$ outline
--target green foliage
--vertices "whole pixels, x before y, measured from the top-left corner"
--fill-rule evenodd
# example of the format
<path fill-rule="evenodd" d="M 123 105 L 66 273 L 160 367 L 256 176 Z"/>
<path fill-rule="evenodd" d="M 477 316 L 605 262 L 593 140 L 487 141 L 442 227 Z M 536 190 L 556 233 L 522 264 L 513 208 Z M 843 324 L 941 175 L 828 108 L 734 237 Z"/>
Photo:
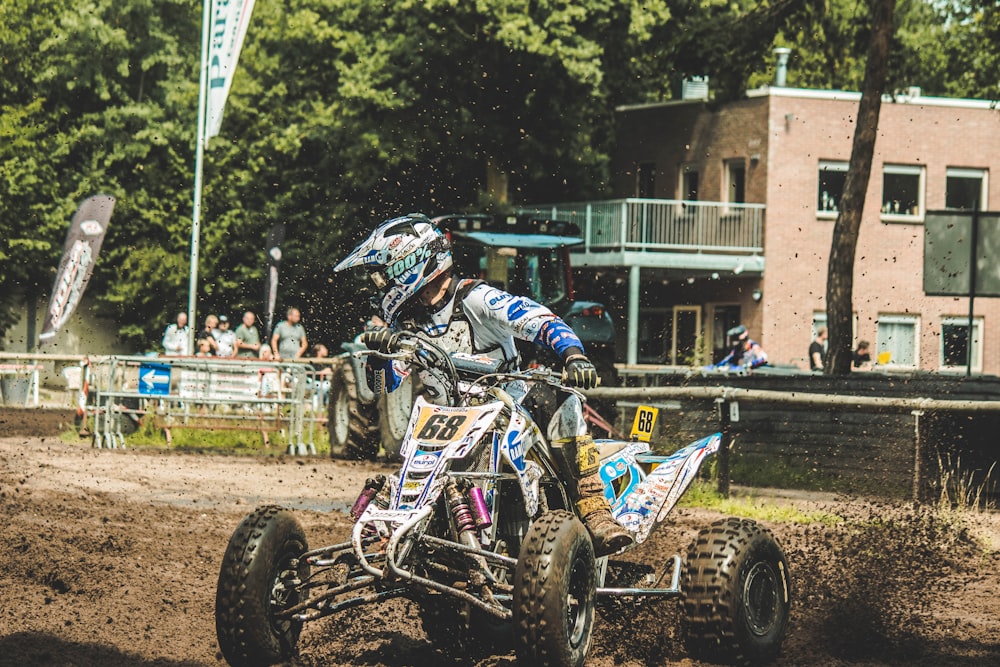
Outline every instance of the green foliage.
<path fill-rule="evenodd" d="M 311 338 L 332 343 L 350 336 L 368 314 L 367 298 L 356 276 L 333 276 L 329 268 L 375 221 L 417 209 L 432 214 L 505 206 L 485 190 L 488 163 L 508 176 L 511 202 L 590 198 L 607 195 L 607 159 L 614 137 L 613 109 L 619 104 L 669 99 L 673 84 L 685 75 L 710 74 L 718 99 L 736 96 L 771 77 L 771 49 L 776 43 L 794 47 L 789 85 L 858 87 L 868 27 L 868 4 L 860 0 L 741 0 L 485 1 L 423 0 L 377 3 L 359 0 L 258 0 L 221 129 L 206 151 L 200 262 L 199 314 L 262 309 L 264 275 L 263 246 L 267 230 L 278 221 L 288 224 L 279 311 L 292 304 L 303 308 Z M 5 36 L 0 42 L 0 334 L 23 298 L 49 292 L 70 216 L 83 198 L 103 191 L 119 199 L 90 290 L 130 347 L 148 350 L 187 300 L 201 4 L 180 0 L 0 0 Z M 995 94 L 1000 9 L 982 0 L 954 5 L 900 0 L 895 85 L 922 85 L 927 93 Z"/>

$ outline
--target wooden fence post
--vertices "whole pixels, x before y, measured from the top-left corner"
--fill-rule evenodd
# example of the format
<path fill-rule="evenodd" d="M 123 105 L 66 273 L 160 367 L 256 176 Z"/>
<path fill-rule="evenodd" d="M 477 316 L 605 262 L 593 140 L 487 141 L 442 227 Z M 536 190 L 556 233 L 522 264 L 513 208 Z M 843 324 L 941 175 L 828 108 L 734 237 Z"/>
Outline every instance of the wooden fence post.
<path fill-rule="evenodd" d="M 724 398 L 717 398 L 715 402 L 719 410 L 721 441 L 718 454 L 717 486 L 718 493 L 728 499 L 730 491 L 730 448 L 732 440 L 730 410 L 730 402 Z"/>

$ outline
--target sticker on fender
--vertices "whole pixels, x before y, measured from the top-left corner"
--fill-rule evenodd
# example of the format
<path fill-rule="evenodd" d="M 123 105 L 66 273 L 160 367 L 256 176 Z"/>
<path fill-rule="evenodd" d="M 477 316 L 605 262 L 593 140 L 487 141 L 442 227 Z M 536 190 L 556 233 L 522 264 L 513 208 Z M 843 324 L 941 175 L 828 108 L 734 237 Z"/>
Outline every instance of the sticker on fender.
<path fill-rule="evenodd" d="M 475 421 L 476 411 L 465 408 L 452 408 L 437 406 L 423 406 L 420 411 L 413 431 L 415 439 L 425 444 L 441 444 L 460 440 L 466 433 Z"/>
<path fill-rule="evenodd" d="M 650 441 L 659 409 L 651 406 L 639 406 L 637 409 L 630 434 L 630 439 L 646 442 Z"/>

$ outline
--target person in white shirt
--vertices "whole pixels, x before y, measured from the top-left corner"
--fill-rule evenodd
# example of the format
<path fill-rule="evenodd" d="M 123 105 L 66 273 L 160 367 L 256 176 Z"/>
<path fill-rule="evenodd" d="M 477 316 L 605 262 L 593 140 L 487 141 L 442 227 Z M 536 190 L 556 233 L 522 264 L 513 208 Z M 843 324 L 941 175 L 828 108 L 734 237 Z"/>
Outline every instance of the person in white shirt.
<path fill-rule="evenodd" d="M 229 358 L 235 356 L 236 350 L 236 333 L 230 330 L 227 315 L 220 315 L 218 318 L 218 327 L 212 330 L 212 334 L 217 343 L 217 348 L 216 355 L 220 357 Z"/>
<path fill-rule="evenodd" d="M 187 324 L 187 313 L 181 312 L 177 314 L 176 322 L 167 326 L 163 335 L 162 342 L 165 355 L 174 356 L 185 356 L 190 353 L 188 348 L 189 340 L 189 328 Z"/>

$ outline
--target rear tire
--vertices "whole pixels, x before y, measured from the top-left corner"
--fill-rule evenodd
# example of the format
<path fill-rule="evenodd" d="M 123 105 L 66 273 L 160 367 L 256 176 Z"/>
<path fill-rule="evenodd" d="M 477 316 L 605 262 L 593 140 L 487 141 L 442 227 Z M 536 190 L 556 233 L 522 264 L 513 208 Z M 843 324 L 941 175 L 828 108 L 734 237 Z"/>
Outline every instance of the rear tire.
<path fill-rule="evenodd" d="M 329 403 L 329 428 L 331 459 L 375 460 L 378 454 L 380 445 L 378 403 L 365 404 L 360 401 L 357 385 L 358 380 L 350 363 L 346 361 L 335 368 L 331 380 Z"/>
<path fill-rule="evenodd" d="M 572 513 L 562 510 L 545 512 L 532 524 L 522 544 L 515 572 L 513 599 L 514 638 L 518 664 L 545 667 L 582 667 L 592 642 L 596 591 L 596 567 L 592 543 L 584 526 Z"/>
<path fill-rule="evenodd" d="M 309 566 L 301 557 L 308 549 L 303 529 L 295 517 L 288 511 L 276 506 L 260 507 L 243 520 L 230 539 L 223 561 L 218 582 L 216 602 L 216 627 L 220 650 L 231 667 L 263 667 L 288 660 L 296 654 L 302 623 L 277 617 L 278 613 L 302 601 L 295 586 L 309 577 Z"/>
<path fill-rule="evenodd" d="M 772 661 L 779 653 L 788 623 L 791 589 L 788 565 L 782 550 L 769 530 L 750 520 L 728 518 L 716 522 L 700 532 L 687 554 L 684 582 L 685 640 L 691 656 L 710 661 L 741 665 L 761 664 Z"/>

